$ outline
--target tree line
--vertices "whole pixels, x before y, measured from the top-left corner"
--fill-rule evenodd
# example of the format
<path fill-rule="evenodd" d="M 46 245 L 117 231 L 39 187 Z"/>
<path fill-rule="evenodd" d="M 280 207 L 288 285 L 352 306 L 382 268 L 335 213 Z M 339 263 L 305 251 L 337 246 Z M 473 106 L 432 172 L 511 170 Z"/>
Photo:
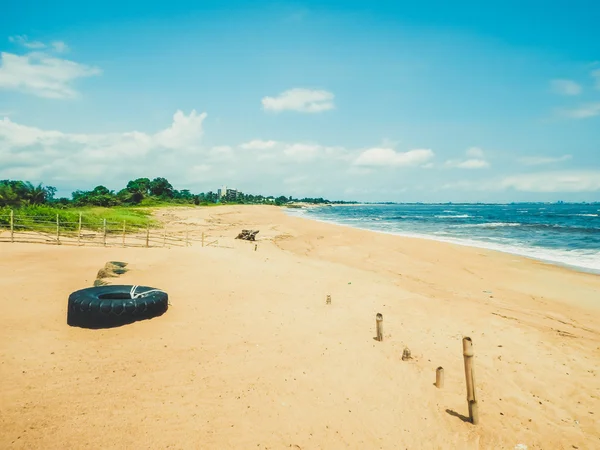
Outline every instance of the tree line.
<path fill-rule="evenodd" d="M 57 189 L 51 186 L 35 185 L 27 181 L 15 180 L 0 180 L 0 207 L 16 207 L 31 205 L 49 205 L 61 207 L 67 207 L 98 206 L 103 207 L 144 205 L 148 206 L 164 203 L 206 205 L 218 203 L 249 204 L 272 204 L 281 205 L 293 202 L 302 202 L 314 204 L 353 203 L 337 201 L 333 202 L 323 198 L 305 198 L 299 199 L 288 196 L 281 196 L 277 197 L 239 193 L 235 201 L 228 201 L 219 198 L 218 194 L 212 191 L 194 194 L 188 189 L 176 190 L 166 178 L 158 177 L 153 179 L 145 178 L 138 178 L 127 183 L 126 187 L 118 191 L 114 191 L 100 185 L 89 191 L 77 190 L 73 192 L 71 198 L 55 198 Z"/>

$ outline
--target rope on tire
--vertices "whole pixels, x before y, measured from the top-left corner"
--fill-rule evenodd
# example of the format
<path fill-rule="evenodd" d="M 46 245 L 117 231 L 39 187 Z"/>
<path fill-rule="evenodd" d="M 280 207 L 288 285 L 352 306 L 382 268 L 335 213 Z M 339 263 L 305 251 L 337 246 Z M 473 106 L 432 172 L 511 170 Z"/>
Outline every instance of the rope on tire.
<path fill-rule="evenodd" d="M 166 292 L 162 290 L 158 289 L 153 289 L 143 292 L 137 293 L 135 292 L 139 286 L 140 285 L 135 285 L 131 287 L 130 293 L 131 299 L 135 299 L 140 298 L 152 292 L 161 292 L 166 294 Z"/>

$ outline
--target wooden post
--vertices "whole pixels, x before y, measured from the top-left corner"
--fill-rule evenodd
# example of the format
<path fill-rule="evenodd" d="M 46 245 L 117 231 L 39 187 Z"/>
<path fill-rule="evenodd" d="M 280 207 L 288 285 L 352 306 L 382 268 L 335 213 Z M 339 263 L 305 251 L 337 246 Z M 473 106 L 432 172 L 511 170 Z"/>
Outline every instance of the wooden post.
<path fill-rule="evenodd" d="M 463 351 L 466 381 L 468 405 L 469 411 L 469 415 L 471 422 L 475 425 L 479 423 L 478 410 L 475 387 L 475 380 L 473 362 L 474 356 L 472 339 L 466 336 L 463 340 Z"/>
<path fill-rule="evenodd" d="M 10 212 L 10 229 L 11 243 L 14 243 L 14 212 L 12 209 Z"/>
<path fill-rule="evenodd" d="M 167 231 L 166 223 L 164 227 L 163 243 L 163 247 L 167 246 L 166 245 Z"/>
<path fill-rule="evenodd" d="M 56 234 L 57 244 L 60 244 L 60 236 L 59 219 L 59 214 L 57 214 L 56 217 Z"/>
<path fill-rule="evenodd" d="M 203 231 L 202 234 L 201 243 L 202 241 L 202 247 L 204 247 L 204 244 L 205 234 Z"/>
<path fill-rule="evenodd" d="M 437 388 L 443 388 L 444 384 L 444 370 L 441 366 L 437 368 L 436 373 L 436 380 L 435 384 Z"/>
<path fill-rule="evenodd" d="M 103 219 L 103 245 L 106 246 L 107 231 L 106 226 L 106 219 Z"/>
<path fill-rule="evenodd" d="M 147 226 L 146 239 L 146 248 L 150 247 L 149 246 L 149 240 L 150 230 L 150 226 L 148 222 Z"/>
<path fill-rule="evenodd" d="M 331 304 L 331 295 L 327 295 L 326 300 L 326 304 Z"/>
<path fill-rule="evenodd" d="M 408 361 L 412 359 L 412 357 L 410 349 L 406 347 L 403 351 L 402 358 L 403 361 Z"/>
<path fill-rule="evenodd" d="M 189 240 L 189 224 L 186 224 L 186 247 L 190 245 Z"/>
<path fill-rule="evenodd" d="M 82 214 L 80 211 L 79 215 L 78 232 L 78 245 L 80 245 L 81 241 L 82 222 Z"/>
<path fill-rule="evenodd" d="M 123 224 L 122 242 L 123 247 L 125 247 L 125 243 L 126 227 L 126 222 L 124 219 Z"/>
<path fill-rule="evenodd" d="M 381 313 L 377 313 L 376 318 L 376 331 L 377 335 L 376 340 L 381 341 L 379 342 L 383 341 L 383 316 Z"/>
<path fill-rule="evenodd" d="M 257 244 L 255 244 L 254 249 L 254 251 L 257 251 Z"/>

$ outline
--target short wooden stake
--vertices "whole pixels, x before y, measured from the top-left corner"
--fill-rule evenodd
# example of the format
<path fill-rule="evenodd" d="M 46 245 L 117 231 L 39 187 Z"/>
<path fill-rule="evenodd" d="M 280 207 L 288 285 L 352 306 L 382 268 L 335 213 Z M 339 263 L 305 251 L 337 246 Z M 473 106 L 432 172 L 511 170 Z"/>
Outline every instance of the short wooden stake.
<path fill-rule="evenodd" d="M 255 244 L 254 249 L 254 251 L 257 251 L 257 244 Z"/>
<path fill-rule="evenodd" d="M 381 313 L 377 313 L 376 318 L 376 331 L 377 335 L 376 340 L 380 341 L 381 343 L 383 340 L 383 316 Z"/>
<path fill-rule="evenodd" d="M 326 300 L 326 304 L 331 304 L 331 295 L 327 295 Z"/>
<path fill-rule="evenodd" d="M 146 235 L 146 248 L 150 247 L 149 246 L 149 240 L 150 230 L 150 226 L 148 222 L 147 226 Z"/>
<path fill-rule="evenodd" d="M 202 242 L 201 246 L 204 247 L 205 234 L 203 231 L 202 233 L 201 244 Z"/>
<path fill-rule="evenodd" d="M 470 337 L 465 337 L 463 340 L 463 352 L 465 371 L 469 415 L 471 422 L 475 425 L 479 423 L 478 409 L 475 386 L 475 379 L 473 361 L 474 357 L 473 344 Z"/>
<path fill-rule="evenodd" d="M 14 243 L 14 212 L 12 209 L 10 212 L 10 231 L 11 243 Z"/>
<path fill-rule="evenodd" d="M 106 246 L 107 231 L 106 224 L 106 219 L 103 219 L 103 245 Z"/>
<path fill-rule="evenodd" d="M 165 224 L 164 228 L 163 243 L 163 247 L 167 246 L 166 245 L 167 233 L 167 228 Z"/>
<path fill-rule="evenodd" d="M 124 219 L 123 224 L 122 241 L 122 246 L 125 247 L 125 243 L 126 229 L 126 222 Z"/>
<path fill-rule="evenodd" d="M 444 387 L 444 370 L 441 366 L 436 369 L 436 380 L 435 384 L 437 388 L 441 388 L 440 389 Z"/>
<path fill-rule="evenodd" d="M 79 215 L 78 232 L 78 245 L 82 244 L 81 243 L 81 239 L 82 223 L 82 214 L 80 211 Z"/>
<path fill-rule="evenodd" d="M 59 220 L 59 216 L 57 213 L 56 218 L 56 236 L 57 244 L 60 244 L 60 229 Z"/>
<path fill-rule="evenodd" d="M 410 349 L 406 347 L 403 351 L 402 358 L 403 361 L 408 361 L 412 359 L 412 357 Z"/>

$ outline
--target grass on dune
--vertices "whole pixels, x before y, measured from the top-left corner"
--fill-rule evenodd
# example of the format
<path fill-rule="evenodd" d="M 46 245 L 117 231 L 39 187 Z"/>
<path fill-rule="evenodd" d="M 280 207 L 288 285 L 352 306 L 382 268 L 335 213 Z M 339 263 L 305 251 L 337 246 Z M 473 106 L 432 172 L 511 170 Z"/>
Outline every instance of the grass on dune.
<path fill-rule="evenodd" d="M 101 230 L 105 219 L 108 226 L 116 227 L 121 226 L 125 222 L 127 229 L 138 229 L 156 226 L 160 223 L 151 217 L 152 209 L 136 207 L 113 207 L 109 208 L 97 207 L 67 208 L 63 209 L 45 205 L 30 205 L 14 209 L 15 225 L 34 228 L 41 231 L 46 229 L 55 231 L 57 214 L 61 229 L 69 229 L 76 230 L 79 225 L 79 216 L 81 212 L 82 222 L 82 228 L 92 230 Z M 10 223 L 10 208 L 0 208 L 0 227 L 7 227 Z"/>

